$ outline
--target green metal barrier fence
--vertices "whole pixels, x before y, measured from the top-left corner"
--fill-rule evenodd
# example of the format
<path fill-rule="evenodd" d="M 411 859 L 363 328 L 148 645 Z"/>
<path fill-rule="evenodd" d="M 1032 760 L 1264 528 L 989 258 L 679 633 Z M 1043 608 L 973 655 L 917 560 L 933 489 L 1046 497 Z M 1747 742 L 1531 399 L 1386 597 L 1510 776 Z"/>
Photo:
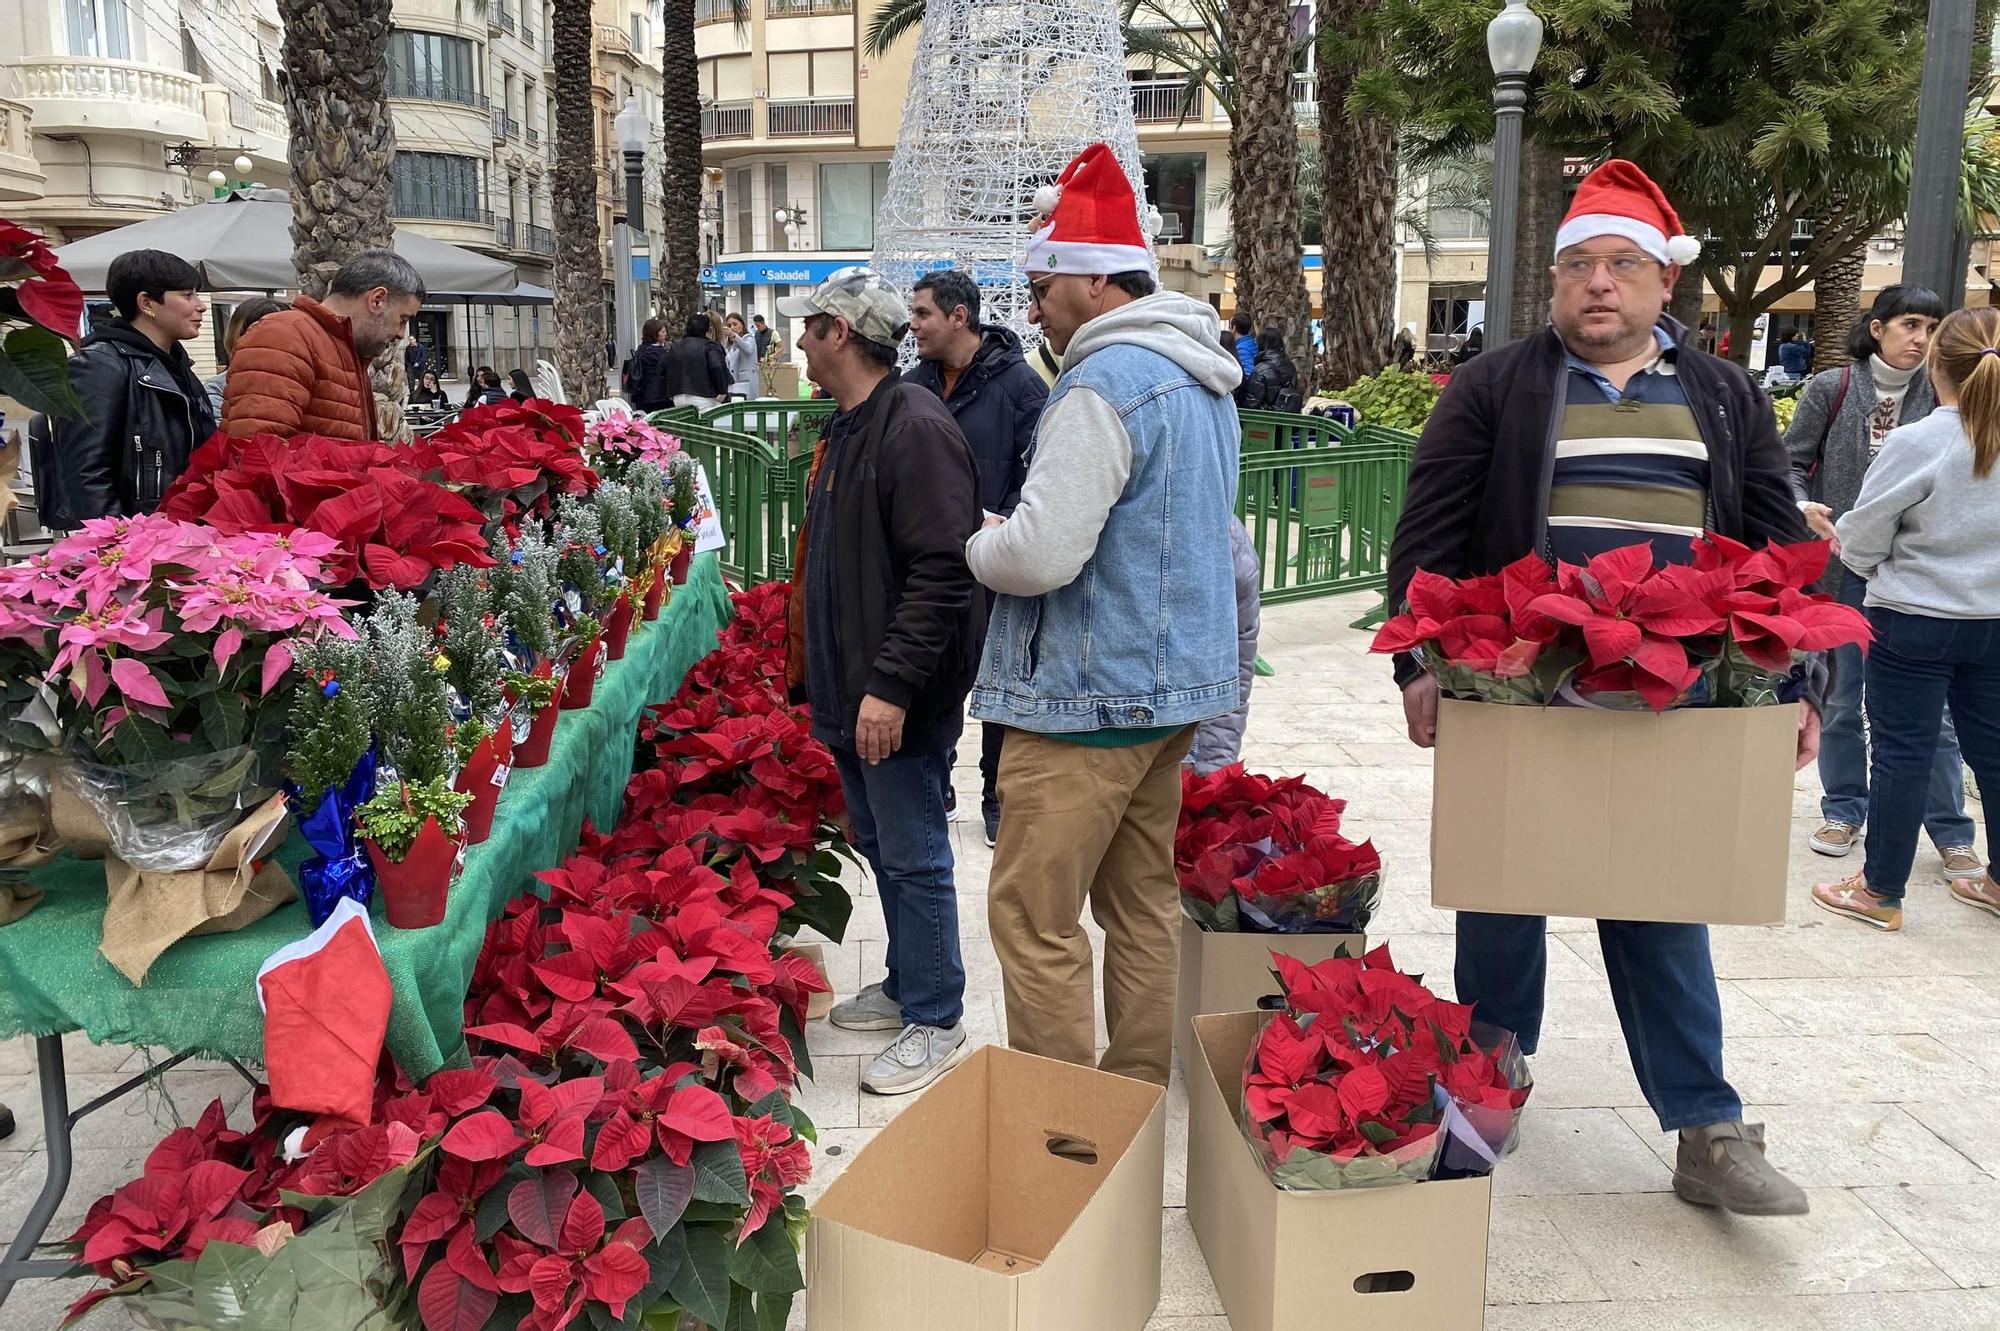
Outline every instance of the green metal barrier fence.
<path fill-rule="evenodd" d="M 1366 425 L 1351 430 L 1327 418 L 1256 411 L 1243 413 L 1238 509 L 1263 567 L 1261 598 L 1268 604 L 1385 587 L 1390 546 L 1401 513 L 1407 474 L 1417 438 L 1409 433 Z M 745 402 L 700 411 L 678 408 L 652 418 L 680 435 L 684 445 L 706 468 L 728 540 L 720 559 L 725 572 L 747 585 L 790 577 L 795 538 L 804 520 L 807 478 L 815 444 L 835 408 L 828 402 Z M 1384 616 L 1379 606 L 1355 624 L 1370 628 Z"/>

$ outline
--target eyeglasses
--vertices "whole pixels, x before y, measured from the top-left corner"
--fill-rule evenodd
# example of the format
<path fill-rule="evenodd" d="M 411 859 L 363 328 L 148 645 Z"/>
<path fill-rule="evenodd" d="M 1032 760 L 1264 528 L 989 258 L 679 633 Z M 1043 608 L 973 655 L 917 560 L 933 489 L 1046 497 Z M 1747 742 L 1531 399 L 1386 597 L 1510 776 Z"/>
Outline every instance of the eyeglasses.
<path fill-rule="evenodd" d="M 1555 264 L 1557 276 L 1565 282 L 1578 283 L 1589 281 L 1600 265 L 1606 266 L 1615 281 L 1623 283 L 1634 281 L 1659 262 L 1649 256 L 1633 252 L 1622 252 L 1608 255 L 1590 256 L 1576 256 L 1560 260 Z"/>
<path fill-rule="evenodd" d="M 1029 284 L 1030 297 L 1032 302 L 1038 305 L 1044 303 L 1048 291 L 1053 285 L 1055 278 L 1051 277 L 1038 282 L 1032 281 Z"/>

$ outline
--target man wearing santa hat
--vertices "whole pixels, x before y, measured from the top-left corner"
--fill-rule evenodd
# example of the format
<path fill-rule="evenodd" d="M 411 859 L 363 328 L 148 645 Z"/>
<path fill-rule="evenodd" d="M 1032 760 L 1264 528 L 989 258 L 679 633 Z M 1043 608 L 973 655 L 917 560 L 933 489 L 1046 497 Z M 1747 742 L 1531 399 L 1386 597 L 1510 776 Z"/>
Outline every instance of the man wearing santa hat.
<path fill-rule="evenodd" d="M 1664 312 L 1682 268 L 1700 254 L 1659 187 L 1631 162 L 1612 159 L 1586 177 L 1557 235 L 1549 327 L 1521 341 L 1488 352 L 1455 371 L 1419 442 L 1391 558 L 1389 598 L 1399 605 L 1417 569 L 1453 577 L 1490 573 L 1530 553 L 1577 564 L 1607 549 L 1646 542 L 1659 562 L 1685 562 L 1704 528 L 1753 545 L 1809 539 L 1787 480 L 1787 458 L 1769 404 L 1739 367 L 1698 350 L 1688 330 Z M 1640 1086 L 1664 1130 L 1680 1132 L 1674 1191 L 1689 1202 L 1760 1215 L 1805 1213 L 1807 1195 L 1765 1159 L 1762 1126 L 1742 1123 L 1742 1103 L 1723 1075 L 1721 1012 L 1706 928 L 1699 925 L 1600 920 L 1599 933 L 1609 984 Z M 1541 1030 L 1546 972 L 1546 921 L 1537 917 L 1460 912 L 1457 917 L 1456 993 L 1485 1021 L 1516 1032 L 1525 1051 L 1534 1052 Z M 1409 656 L 1396 658 L 1411 741 L 1428 748 L 1435 739 L 1438 686 Z M 1818 749 L 1816 695 L 1825 671 L 1815 660 L 1790 682 L 1799 704 L 1798 761 L 1802 767 Z M 1698 836 L 1701 829 L 1663 826 L 1662 837 Z"/>
<path fill-rule="evenodd" d="M 976 579 L 998 593 L 971 707 L 975 718 L 1009 727 L 999 766 L 1001 817 L 989 898 L 991 933 L 1003 970 L 1010 1044 L 1019 1049 L 1084 1065 L 1097 1061 L 1091 947 L 1079 920 L 1086 901 L 1105 932 L 1106 1070 L 1164 1085 L 1168 1078 L 1180 921 L 1172 845 L 1180 804 L 1180 766 L 1197 724 L 1237 708 L 1236 605 L 1228 530 L 1237 480 L 1239 425 L 1231 397 L 1243 371 L 1219 345 L 1219 318 L 1206 304 L 1159 291 L 1132 184 L 1108 146 L 1093 144 L 1036 200 L 1049 219 L 1028 244 L 1025 263 L 1036 317 L 1063 366 L 1043 410 L 1017 508 L 971 536 L 965 554 Z"/>

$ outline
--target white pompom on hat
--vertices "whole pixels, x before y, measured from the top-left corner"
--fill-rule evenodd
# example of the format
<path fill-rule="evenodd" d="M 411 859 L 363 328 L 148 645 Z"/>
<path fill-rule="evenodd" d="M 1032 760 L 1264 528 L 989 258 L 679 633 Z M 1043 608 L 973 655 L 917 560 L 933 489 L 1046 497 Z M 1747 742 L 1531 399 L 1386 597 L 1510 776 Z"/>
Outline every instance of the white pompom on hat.
<path fill-rule="evenodd" d="M 1085 275 L 1107 275 L 1131 272 L 1157 273 L 1142 223 L 1137 198 L 1129 178 L 1108 145 L 1100 142 L 1089 145 L 1065 168 L 1055 185 L 1039 188 L 1034 198 L 1038 209 L 1052 192 L 1055 196 L 1046 213 L 1047 223 L 1035 232 L 1028 245 L 1024 265 L 1030 275 L 1054 272 Z"/>
<path fill-rule="evenodd" d="M 1700 257 L 1701 241 L 1684 233 L 1679 216 L 1658 185 L 1634 162 L 1613 158 L 1593 170 L 1581 183 L 1556 237 L 1556 254 L 1576 244 L 1598 237 L 1611 236 L 1625 238 L 1662 264 L 1686 265 Z"/>

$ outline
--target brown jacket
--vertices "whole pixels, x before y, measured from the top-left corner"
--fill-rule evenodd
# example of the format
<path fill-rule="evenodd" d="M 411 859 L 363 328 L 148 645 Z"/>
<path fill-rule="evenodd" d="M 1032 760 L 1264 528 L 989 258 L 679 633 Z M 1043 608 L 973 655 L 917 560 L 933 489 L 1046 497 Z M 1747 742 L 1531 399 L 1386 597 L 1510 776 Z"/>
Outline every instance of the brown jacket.
<path fill-rule="evenodd" d="M 223 403 L 222 429 L 232 436 L 316 434 L 342 440 L 372 440 L 378 436 L 375 401 L 367 371 L 354 346 L 351 323 L 307 296 L 294 299 L 292 309 L 268 315 L 243 334 L 232 352 Z"/>

